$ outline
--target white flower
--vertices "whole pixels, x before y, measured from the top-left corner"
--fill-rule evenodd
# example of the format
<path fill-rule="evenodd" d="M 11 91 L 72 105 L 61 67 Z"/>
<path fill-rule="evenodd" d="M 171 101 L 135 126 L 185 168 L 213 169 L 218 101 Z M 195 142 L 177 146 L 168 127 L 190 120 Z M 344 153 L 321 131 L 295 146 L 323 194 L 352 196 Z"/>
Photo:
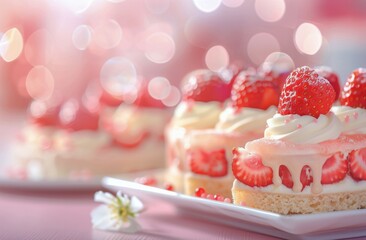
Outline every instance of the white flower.
<path fill-rule="evenodd" d="M 132 233 L 137 232 L 140 228 L 139 224 L 134 218 L 142 211 L 144 207 L 142 202 L 138 198 L 134 196 L 130 197 L 124 194 L 119 191 L 115 196 L 109 193 L 99 191 L 94 194 L 94 201 L 104 203 L 103 205 L 99 206 L 92 211 L 91 215 L 93 227 L 102 230 L 122 231 L 128 233 Z"/>

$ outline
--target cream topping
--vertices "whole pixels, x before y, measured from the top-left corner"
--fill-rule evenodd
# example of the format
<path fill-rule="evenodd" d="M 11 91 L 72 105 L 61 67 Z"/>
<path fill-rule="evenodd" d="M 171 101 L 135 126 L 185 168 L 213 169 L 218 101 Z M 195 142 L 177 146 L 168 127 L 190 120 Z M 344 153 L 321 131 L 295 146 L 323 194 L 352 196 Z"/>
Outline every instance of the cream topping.
<path fill-rule="evenodd" d="M 156 136 L 162 136 L 164 132 L 164 129 L 168 121 L 171 114 L 168 110 L 164 109 L 146 108 L 138 108 L 134 106 L 130 105 L 121 105 L 116 111 L 113 116 L 113 124 L 116 129 L 116 131 L 129 136 L 134 136 L 139 135 L 143 133 L 150 133 Z"/>
<path fill-rule="evenodd" d="M 333 106 L 332 108 L 332 112 L 337 116 L 342 123 L 343 125 L 343 133 L 348 134 L 366 134 L 366 109 L 349 107 L 350 106 Z"/>
<path fill-rule="evenodd" d="M 300 144 L 314 144 L 333 139 L 337 139 L 340 135 L 342 130 L 342 125 L 338 118 L 330 111 L 327 115 L 320 115 L 318 119 L 308 115 L 300 116 L 296 114 L 286 115 L 276 114 L 271 118 L 267 120 L 268 127 L 266 129 L 264 133 L 265 138 L 289 141 L 290 142 Z"/>
<path fill-rule="evenodd" d="M 54 140 L 55 144 L 55 148 L 61 150 L 68 150 L 73 149 L 83 151 L 93 150 L 104 146 L 110 143 L 111 140 L 109 135 L 106 133 L 97 131 L 89 130 L 81 130 L 79 131 L 71 132 L 63 131 L 55 134 Z"/>
<path fill-rule="evenodd" d="M 228 107 L 220 114 L 219 121 L 216 125 L 216 129 L 223 130 L 230 132 L 246 132 L 250 131 L 255 132 L 259 132 L 262 134 L 266 126 L 266 121 L 276 113 L 277 109 L 274 105 L 265 110 L 252 108 L 244 108 L 239 112 L 235 109 L 231 107 Z"/>
<path fill-rule="evenodd" d="M 183 127 L 189 129 L 201 129 L 214 128 L 217 122 L 218 122 L 219 116 L 222 110 L 222 103 L 214 101 L 208 102 L 197 102 L 183 101 L 177 106 L 172 119 L 172 125 L 175 127 Z"/>

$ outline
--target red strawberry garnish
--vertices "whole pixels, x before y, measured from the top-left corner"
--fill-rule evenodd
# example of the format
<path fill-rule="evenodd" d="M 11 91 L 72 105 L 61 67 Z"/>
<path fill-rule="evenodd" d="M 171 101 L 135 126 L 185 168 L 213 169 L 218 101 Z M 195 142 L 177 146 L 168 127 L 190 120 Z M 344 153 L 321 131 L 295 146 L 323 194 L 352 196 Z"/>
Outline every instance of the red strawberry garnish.
<path fill-rule="evenodd" d="M 97 130 L 99 125 L 99 114 L 86 107 L 82 102 L 75 99 L 71 99 L 63 104 L 60 111 L 60 121 L 63 128 L 74 131 L 85 130 Z"/>
<path fill-rule="evenodd" d="M 228 169 L 228 162 L 226 158 L 225 152 L 224 148 L 220 150 L 217 150 L 209 152 L 205 152 L 200 150 L 189 151 L 188 156 L 188 161 L 192 172 L 198 174 L 206 175 L 212 177 L 219 177 L 227 175 Z"/>
<path fill-rule="evenodd" d="M 351 152 L 348 156 L 350 172 L 351 177 L 356 180 L 366 180 L 366 148 L 362 148 L 364 149 L 355 150 Z"/>
<path fill-rule="evenodd" d="M 191 100 L 203 102 L 216 101 L 223 102 L 230 97 L 230 88 L 229 84 L 222 80 L 219 75 L 209 70 L 199 70 L 192 73 L 187 79 L 184 83 L 182 90 L 183 100 Z"/>
<path fill-rule="evenodd" d="M 330 68 L 325 66 L 319 66 L 321 67 L 316 67 L 314 70 L 322 77 L 329 81 L 335 91 L 335 97 L 334 101 L 338 100 L 340 92 L 340 84 L 338 75 Z"/>
<path fill-rule="evenodd" d="M 329 81 L 319 76 L 319 74 L 311 68 L 304 66 L 305 67 L 298 68 L 293 71 L 287 79 L 282 91 L 278 108 L 278 112 L 283 115 L 291 114 L 306 115 L 310 115 L 316 118 L 318 118 L 320 114 L 327 114 L 329 111 L 335 99 L 335 91 Z"/>
<path fill-rule="evenodd" d="M 241 182 L 249 186 L 253 187 L 255 186 L 260 187 L 264 187 L 268 185 L 272 184 L 273 171 L 270 167 L 264 166 L 262 162 L 261 157 L 255 154 L 247 153 L 243 155 L 241 148 L 234 148 L 233 152 L 234 156 L 233 157 L 232 168 L 234 176 Z"/>
<path fill-rule="evenodd" d="M 58 117 L 60 109 L 60 106 L 56 106 L 45 103 L 47 102 L 39 101 L 33 101 L 30 105 L 29 109 L 29 113 L 30 121 L 38 125 L 45 126 L 57 126 L 59 123 L 59 119 Z"/>
<path fill-rule="evenodd" d="M 289 188 L 292 188 L 294 183 L 293 182 L 292 176 L 290 172 L 286 166 L 282 165 L 281 165 L 279 169 L 279 174 L 281 178 L 282 182 L 282 184 Z M 300 177 L 300 180 L 303 186 L 302 190 L 305 186 L 309 186 L 312 183 L 313 179 L 311 174 L 311 170 L 309 166 L 304 166 L 302 169 Z"/>
<path fill-rule="evenodd" d="M 341 94 L 340 101 L 341 105 L 348 106 L 356 108 L 356 107 L 365 108 L 366 110 L 366 69 L 364 68 L 359 68 L 355 70 L 354 70 L 350 76 L 348 78 L 343 90 Z"/>
<path fill-rule="evenodd" d="M 233 86 L 231 98 L 232 102 L 232 106 L 237 109 L 240 109 L 244 107 L 255 108 L 264 110 L 271 106 L 277 106 L 279 101 L 279 90 L 275 83 L 270 80 L 272 79 L 263 77 L 254 72 L 243 71 L 237 77 Z"/>
<path fill-rule="evenodd" d="M 336 183 L 344 179 L 347 174 L 348 170 L 348 162 L 347 160 L 342 153 L 339 152 L 328 159 L 325 163 L 322 168 L 322 174 L 321 183 L 324 184 L 329 184 Z"/>

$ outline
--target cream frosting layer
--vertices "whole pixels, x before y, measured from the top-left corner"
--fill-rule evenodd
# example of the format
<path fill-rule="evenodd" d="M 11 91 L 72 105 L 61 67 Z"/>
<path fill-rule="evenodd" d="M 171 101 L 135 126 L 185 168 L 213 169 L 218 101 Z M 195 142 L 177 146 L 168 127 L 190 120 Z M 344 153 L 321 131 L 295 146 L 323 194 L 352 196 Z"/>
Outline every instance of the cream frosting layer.
<path fill-rule="evenodd" d="M 120 134 L 127 134 L 131 136 L 141 135 L 139 134 L 146 132 L 150 133 L 156 136 L 162 136 L 164 132 L 164 129 L 168 121 L 170 116 L 170 112 L 166 109 L 144 108 L 137 107 L 130 105 L 121 105 L 116 111 L 113 116 L 113 124 L 117 131 L 122 133 Z"/>
<path fill-rule="evenodd" d="M 327 115 L 320 115 L 318 119 L 308 115 L 302 116 L 296 114 L 286 115 L 276 114 L 271 118 L 267 120 L 267 127 L 264 133 L 265 138 L 289 141 L 290 142 L 300 144 L 314 144 L 329 140 L 336 139 L 339 137 L 342 131 L 342 124 L 336 116 L 330 111 Z"/>
<path fill-rule="evenodd" d="M 98 131 L 88 130 L 81 130 L 79 131 L 71 132 L 61 131 L 54 136 L 55 148 L 59 150 L 63 150 L 67 151 L 71 148 L 80 151 L 85 151 L 85 152 L 99 148 L 109 144 L 111 140 L 109 135 L 107 133 Z"/>
<path fill-rule="evenodd" d="M 216 125 L 216 129 L 223 130 L 230 132 L 240 132 L 242 133 L 250 131 L 253 132 L 259 132 L 262 134 L 264 129 L 266 128 L 266 121 L 270 118 L 276 113 L 277 109 L 274 105 L 265 110 L 252 108 L 244 108 L 239 112 L 235 109 L 231 107 L 228 107 L 220 114 L 219 121 Z"/>
<path fill-rule="evenodd" d="M 333 106 L 331 110 L 339 119 L 342 122 L 343 126 L 343 133 L 348 134 L 366 134 L 366 109 L 349 107 L 350 106 Z"/>
<path fill-rule="evenodd" d="M 218 122 L 219 116 L 222 110 L 222 103 L 214 101 L 208 102 L 198 102 L 182 101 L 176 108 L 171 123 L 173 127 L 181 127 L 189 129 L 201 129 L 214 128 L 217 122 Z"/>

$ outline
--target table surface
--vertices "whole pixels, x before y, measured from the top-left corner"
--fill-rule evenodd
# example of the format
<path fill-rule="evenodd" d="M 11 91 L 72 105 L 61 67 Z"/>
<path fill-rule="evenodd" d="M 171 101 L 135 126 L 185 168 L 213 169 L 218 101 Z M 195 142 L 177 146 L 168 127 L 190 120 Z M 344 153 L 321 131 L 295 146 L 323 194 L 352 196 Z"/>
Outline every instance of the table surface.
<path fill-rule="evenodd" d="M 93 201 L 94 191 L 78 192 L 37 191 L 27 190 L 0 189 L 0 239 L 26 239 L 30 240 L 37 239 L 108 239 L 112 240 L 121 239 L 239 239 L 276 239 L 271 237 L 259 234 L 213 223 L 207 222 L 177 213 L 175 209 L 163 202 L 158 202 L 154 208 L 148 209 L 139 216 L 138 220 L 142 226 L 142 230 L 138 233 L 130 234 L 102 231 L 93 229 L 91 223 L 90 214 L 91 210 L 99 205 Z"/>

